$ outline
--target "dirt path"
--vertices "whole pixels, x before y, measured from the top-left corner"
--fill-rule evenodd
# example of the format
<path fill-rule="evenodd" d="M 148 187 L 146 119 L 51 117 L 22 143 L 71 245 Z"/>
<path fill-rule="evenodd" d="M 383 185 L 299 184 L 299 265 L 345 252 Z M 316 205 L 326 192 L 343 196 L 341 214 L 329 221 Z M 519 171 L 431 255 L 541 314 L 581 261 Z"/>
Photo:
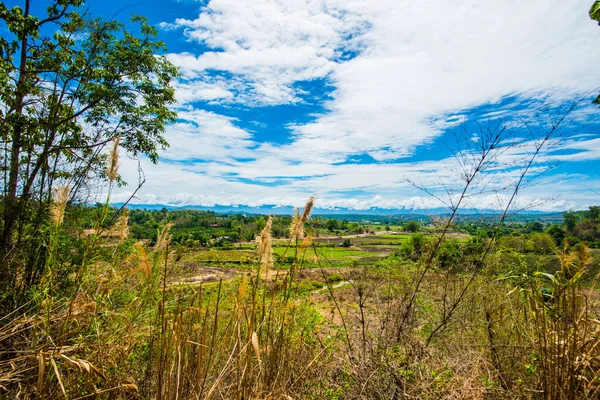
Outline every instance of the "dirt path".
<path fill-rule="evenodd" d="M 410 233 L 399 232 L 391 231 L 376 231 L 378 232 L 349 235 L 331 235 L 319 236 L 315 238 L 316 240 L 325 239 L 337 239 L 356 238 L 360 238 L 376 236 L 381 235 L 388 235 L 392 234 L 401 236 L 404 235 L 410 235 Z"/>
<path fill-rule="evenodd" d="M 232 279 L 236 276 L 243 275 L 249 271 L 241 271 L 234 268 L 212 267 L 203 266 L 198 267 L 196 271 L 188 276 L 178 276 L 170 278 L 168 286 L 181 285 L 197 285 L 206 282 L 215 282 L 221 280 L 227 281 Z M 347 274 L 351 268 L 347 267 L 335 268 L 334 266 L 321 269 L 315 268 L 304 268 L 297 271 L 298 277 L 302 279 L 323 279 L 323 272 L 327 276 L 334 274 Z M 272 279 L 285 276 L 287 269 L 272 269 L 263 275 L 263 279 Z"/>
<path fill-rule="evenodd" d="M 182 284 L 185 285 L 194 285 L 206 282 L 213 282 L 221 280 L 229 280 L 242 273 L 242 271 L 232 268 L 201 266 L 192 274 L 188 276 L 181 276 L 171 277 L 169 281 L 169 286 Z"/>

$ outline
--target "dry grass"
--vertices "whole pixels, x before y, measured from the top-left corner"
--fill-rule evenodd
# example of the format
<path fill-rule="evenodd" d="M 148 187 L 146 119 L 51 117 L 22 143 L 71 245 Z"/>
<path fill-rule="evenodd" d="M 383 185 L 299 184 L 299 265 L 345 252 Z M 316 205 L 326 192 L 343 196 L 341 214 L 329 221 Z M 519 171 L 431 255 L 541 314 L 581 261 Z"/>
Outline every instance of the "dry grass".
<path fill-rule="evenodd" d="M 73 286 L 61 289 L 56 258 L 49 257 L 42 295 L 0 320 L 0 392 L 12 398 L 83 398 L 232 399 L 461 399 L 593 398 L 598 396 L 600 370 L 598 302 L 592 298 L 593 289 L 580 287 L 580 279 L 591 257 L 584 245 L 560 255 L 562 269 L 553 275 L 541 274 L 499 277 L 495 268 L 481 268 L 478 274 L 445 272 L 432 265 L 424 274 L 422 264 L 391 259 L 376 265 L 364 265 L 338 270 L 320 257 L 311 235 L 298 244 L 312 205 L 312 198 L 290 228 L 297 235 L 291 265 L 273 265 L 269 219 L 257 240 L 258 258 L 252 273 L 225 281 L 187 285 L 174 284 L 169 278 L 174 265 L 168 225 L 163 228 L 153 249 L 139 242 L 130 247 L 126 240 L 127 215 L 121 216 L 113 230 L 120 230 L 120 242 L 108 251 L 101 251 L 104 239 L 100 230 L 89 237 L 88 257 L 74 273 Z M 303 261 L 311 256 L 321 268 L 311 271 L 326 282 L 325 290 L 304 290 Z M 338 287 L 328 277 L 334 273 L 346 282 Z M 425 248 L 422 259 L 429 259 L 431 248 Z M 551 298 L 541 287 L 551 287 Z M 58 255 L 58 246 L 48 249 Z M 446 316 L 452 304 L 452 319 Z"/>

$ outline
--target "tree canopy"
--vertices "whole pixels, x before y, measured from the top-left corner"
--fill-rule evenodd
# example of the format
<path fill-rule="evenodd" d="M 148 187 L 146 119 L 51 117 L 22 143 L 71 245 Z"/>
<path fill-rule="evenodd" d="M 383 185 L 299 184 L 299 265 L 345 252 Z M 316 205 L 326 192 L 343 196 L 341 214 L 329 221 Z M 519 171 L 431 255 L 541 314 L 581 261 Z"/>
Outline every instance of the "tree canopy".
<path fill-rule="evenodd" d="M 157 30 L 149 25 L 144 17 L 131 16 L 131 25 L 136 27 L 135 32 L 129 31 L 124 23 L 114 20 L 104 20 L 80 13 L 83 0 L 54 0 L 49 2 L 45 16 L 32 15 L 31 0 L 24 0 L 23 7 L 16 6 L 9 9 L 0 2 L 0 24 L 4 23 L 7 33 L 0 40 L 0 135 L 3 147 L 1 156 L 4 186 L 2 201 L 4 216 L 0 242 L 4 259 L 15 239 L 17 225 L 39 226 L 34 220 L 43 205 L 51 199 L 52 188 L 59 184 L 71 187 L 71 199 L 82 195 L 82 190 L 91 178 L 105 178 L 105 145 L 119 136 L 121 147 L 132 155 L 144 154 L 156 163 L 159 150 L 168 146 L 163 134 L 167 125 L 175 120 L 176 114 L 168 107 L 176 101 L 171 81 L 179 72 L 164 56 L 157 55 L 165 50 L 164 44 L 157 40 Z"/>
<path fill-rule="evenodd" d="M 600 26 L 600 0 L 596 0 L 591 7 L 589 11 L 590 18 L 593 20 L 597 21 Z M 594 101 L 594 103 L 600 105 L 600 95 L 598 95 L 598 96 Z"/>

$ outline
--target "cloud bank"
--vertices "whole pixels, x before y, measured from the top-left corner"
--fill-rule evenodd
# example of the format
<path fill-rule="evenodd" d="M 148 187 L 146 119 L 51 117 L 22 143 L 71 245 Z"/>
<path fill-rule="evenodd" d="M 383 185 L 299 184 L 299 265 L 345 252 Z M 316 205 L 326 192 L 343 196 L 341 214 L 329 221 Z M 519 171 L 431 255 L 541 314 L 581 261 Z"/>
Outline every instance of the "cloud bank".
<path fill-rule="evenodd" d="M 137 202 L 208 205 L 263 204 L 300 205 L 309 194 L 318 193 L 322 206 L 358 209 L 440 206 L 410 185 L 409 180 L 433 189 L 461 187 L 456 178 L 457 167 L 448 151 L 444 152 L 436 144 L 449 130 L 482 117 L 472 111 L 485 105 L 487 118 L 513 117 L 518 112 L 524 112 L 550 93 L 553 103 L 573 100 L 597 86 L 599 28 L 587 17 L 588 1 L 543 0 L 482 2 L 473 0 L 455 1 L 260 0 L 249 3 L 242 0 L 212 0 L 200 6 L 198 16 L 162 22 L 163 30 L 180 32 L 201 51 L 168 54 L 168 58 L 181 69 L 183 76 L 176 86 L 180 121 L 168 129 L 167 138 L 172 147 L 162 154 L 158 168 L 143 162 L 149 182 Z M 590 165 L 600 166 L 600 136 L 597 109 L 583 107 L 572 117 L 585 134 L 567 133 L 561 148 L 546 152 L 536 165 L 541 169 L 557 161 L 569 166 L 546 176 L 531 194 L 524 193 L 522 204 L 534 202 L 546 196 L 553 198 L 536 208 L 554 209 L 586 206 L 594 202 L 593 189 L 599 187 L 598 174 L 588 170 Z M 261 121 L 245 121 L 235 110 L 262 110 L 267 116 L 284 106 L 297 107 L 308 104 L 319 105 L 309 117 L 286 122 L 270 136 L 261 134 Z M 506 166 L 484 182 L 489 191 L 509 187 L 516 171 Z M 472 203 L 475 207 L 492 208 L 504 194 L 485 193 Z M 585 162 L 585 170 L 574 172 Z"/>

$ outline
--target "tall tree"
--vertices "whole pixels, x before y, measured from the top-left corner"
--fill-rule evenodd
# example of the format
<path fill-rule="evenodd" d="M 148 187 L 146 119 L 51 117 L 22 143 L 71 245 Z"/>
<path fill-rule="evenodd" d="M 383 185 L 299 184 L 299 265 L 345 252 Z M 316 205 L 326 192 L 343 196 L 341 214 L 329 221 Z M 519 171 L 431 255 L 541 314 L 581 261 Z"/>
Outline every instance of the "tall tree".
<path fill-rule="evenodd" d="M 78 11 L 84 0 L 51 0 L 43 16 L 32 15 L 31 0 L 24 0 L 23 7 L 16 6 L 10 9 L 0 2 L 0 24 L 5 23 L 7 34 L 0 38 L 0 137 L 2 141 L 1 157 L 4 186 L 1 202 L 3 216 L 0 234 L 0 256 L 4 265 L 9 265 L 9 255 L 16 255 L 23 232 L 22 226 L 35 228 L 40 223 L 32 220 L 50 199 L 53 187 L 58 183 L 70 185 L 74 197 L 89 178 L 103 176 L 103 147 L 119 135 L 122 148 L 133 155 L 144 154 L 156 163 L 159 149 L 168 146 L 163 136 L 166 125 L 174 121 L 176 114 L 168 108 L 175 102 L 171 81 L 178 73 L 176 68 L 158 53 L 165 50 L 163 43 L 157 40 L 157 32 L 143 17 L 133 16 L 130 21 L 137 28 L 135 33 L 130 32 L 122 22 L 85 17 Z"/>
<path fill-rule="evenodd" d="M 589 11 L 590 18 L 593 20 L 597 21 L 600 26 L 600 0 L 596 0 L 591 7 Z M 600 105 L 600 95 L 598 95 L 598 96 L 594 101 L 594 103 Z"/>
<path fill-rule="evenodd" d="M 567 230 L 570 234 L 573 234 L 578 221 L 579 221 L 579 215 L 574 211 L 568 211 L 563 213 L 563 219 L 564 225 Z"/>

